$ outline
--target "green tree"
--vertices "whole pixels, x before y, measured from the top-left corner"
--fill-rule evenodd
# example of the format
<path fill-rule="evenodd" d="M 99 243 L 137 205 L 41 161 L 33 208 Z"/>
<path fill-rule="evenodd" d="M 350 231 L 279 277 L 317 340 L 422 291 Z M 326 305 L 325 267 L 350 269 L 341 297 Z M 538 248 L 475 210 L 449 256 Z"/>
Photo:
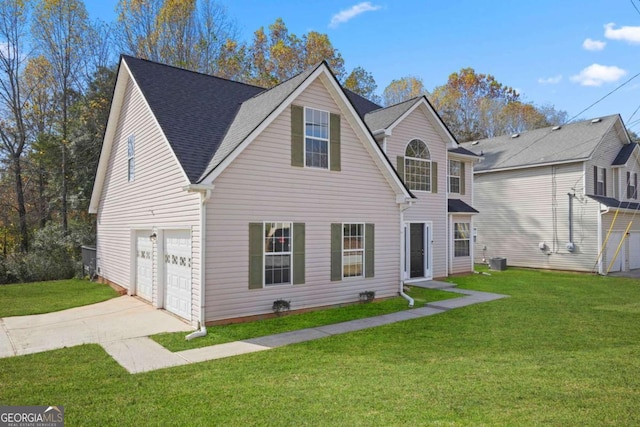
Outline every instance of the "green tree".
<path fill-rule="evenodd" d="M 374 93 L 378 87 L 372 74 L 368 72 L 362 67 L 355 67 L 346 79 L 343 86 L 347 89 L 375 103 L 380 103 L 381 101 L 380 97 Z"/>
<path fill-rule="evenodd" d="M 450 75 L 446 84 L 435 88 L 430 96 L 430 100 L 445 122 L 459 141 L 465 141 L 483 138 L 488 136 L 486 130 L 489 116 L 494 123 L 498 120 L 493 116 L 510 102 L 519 101 L 519 95 L 513 88 L 503 85 L 490 75 L 476 73 L 473 68 L 463 68 L 459 72 L 455 72 Z"/>
<path fill-rule="evenodd" d="M 21 252 L 26 252 L 28 248 L 29 234 L 28 230 L 23 171 L 23 157 L 28 147 L 28 131 L 25 120 L 25 107 L 29 102 L 29 92 L 23 88 L 21 77 L 28 58 L 27 51 L 23 49 L 27 34 L 29 3 L 19 0 L 0 0 L 0 56 L 0 155 L 5 158 L 10 172 L 13 178 L 13 187 L 15 195 L 15 204 L 11 207 L 17 211 L 19 226 L 19 246 Z M 3 218 L 5 225 L 5 233 L 11 222 L 9 218 Z"/>
<path fill-rule="evenodd" d="M 68 231 L 68 215 L 69 180 L 72 171 L 69 167 L 69 151 L 70 107 L 78 92 L 82 90 L 83 83 L 82 78 L 90 31 L 90 26 L 86 9 L 83 2 L 79 0 L 40 0 L 35 4 L 33 27 L 32 32 L 41 53 L 49 62 L 58 90 L 56 97 L 59 101 L 59 115 L 56 120 L 61 152 L 60 176 L 61 192 L 61 214 L 63 230 Z"/>
<path fill-rule="evenodd" d="M 410 99 L 423 95 L 427 95 L 428 93 L 424 86 L 422 79 L 415 76 L 407 76 L 393 81 L 383 90 L 383 101 L 385 106 L 388 106 L 403 102 Z"/>

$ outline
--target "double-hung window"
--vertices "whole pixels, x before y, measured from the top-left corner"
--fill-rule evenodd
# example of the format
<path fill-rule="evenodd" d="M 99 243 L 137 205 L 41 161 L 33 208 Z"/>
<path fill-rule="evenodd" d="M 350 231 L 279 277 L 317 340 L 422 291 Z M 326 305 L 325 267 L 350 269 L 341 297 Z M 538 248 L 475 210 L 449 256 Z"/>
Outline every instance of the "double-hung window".
<path fill-rule="evenodd" d="M 305 116 L 305 166 L 325 169 L 329 169 L 329 112 L 309 108 L 305 108 L 304 112 Z"/>
<path fill-rule="evenodd" d="M 606 168 L 594 167 L 595 173 L 595 195 L 606 196 Z"/>
<path fill-rule="evenodd" d="M 449 160 L 449 181 L 448 179 L 449 186 L 449 193 L 456 193 L 461 194 L 461 162 L 456 160 Z"/>
<path fill-rule="evenodd" d="M 268 222 L 264 224 L 264 282 L 265 286 L 284 284 L 291 284 L 291 264 L 292 252 L 291 248 L 292 228 L 292 224 L 288 222 Z"/>
<path fill-rule="evenodd" d="M 364 238 L 364 224 L 343 224 L 343 253 L 342 255 L 343 277 L 362 277 L 364 274 Z"/>
<path fill-rule="evenodd" d="M 470 223 L 454 223 L 454 257 L 466 257 L 470 256 Z"/>
<path fill-rule="evenodd" d="M 135 138 L 132 134 L 128 139 L 127 144 L 128 166 L 128 182 L 134 181 L 135 175 Z"/>
<path fill-rule="evenodd" d="M 427 192 L 431 191 L 431 160 L 429 151 L 425 143 L 417 139 L 413 139 L 407 146 L 405 152 L 404 178 L 406 183 L 410 190 L 423 191 Z"/>

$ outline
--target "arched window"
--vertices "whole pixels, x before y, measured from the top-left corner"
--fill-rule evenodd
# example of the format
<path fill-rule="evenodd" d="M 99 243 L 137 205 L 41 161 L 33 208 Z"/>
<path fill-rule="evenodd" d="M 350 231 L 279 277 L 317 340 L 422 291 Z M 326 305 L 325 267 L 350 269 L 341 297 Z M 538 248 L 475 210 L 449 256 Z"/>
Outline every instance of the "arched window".
<path fill-rule="evenodd" d="M 405 151 L 405 165 L 404 174 L 405 182 L 410 190 L 423 191 L 431 191 L 431 159 L 429 151 L 426 145 L 423 141 L 417 139 L 413 139 L 408 144 Z"/>

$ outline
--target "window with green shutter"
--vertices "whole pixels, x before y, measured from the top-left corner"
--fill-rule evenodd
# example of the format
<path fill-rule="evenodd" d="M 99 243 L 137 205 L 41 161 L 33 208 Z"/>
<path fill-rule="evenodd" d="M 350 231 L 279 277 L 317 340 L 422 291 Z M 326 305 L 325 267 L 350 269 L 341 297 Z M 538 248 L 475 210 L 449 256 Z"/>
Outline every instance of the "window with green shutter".
<path fill-rule="evenodd" d="M 307 167 L 325 169 L 336 171 L 341 171 L 341 132 L 340 115 L 316 109 L 294 105 L 291 105 L 291 165 L 297 167 Z"/>
<path fill-rule="evenodd" d="M 374 255 L 375 241 L 374 224 L 354 223 L 331 224 L 331 281 L 338 281 L 344 278 L 365 277 L 374 277 L 375 267 Z"/>
<path fill-rule="evenodd" d="M 305 283 L 305 223 L 280 222 L 267 222 L 263 223 L 249 223 L 249 289 L 258 289 L 275 285 L 292 284 L 296 285 Z"/>

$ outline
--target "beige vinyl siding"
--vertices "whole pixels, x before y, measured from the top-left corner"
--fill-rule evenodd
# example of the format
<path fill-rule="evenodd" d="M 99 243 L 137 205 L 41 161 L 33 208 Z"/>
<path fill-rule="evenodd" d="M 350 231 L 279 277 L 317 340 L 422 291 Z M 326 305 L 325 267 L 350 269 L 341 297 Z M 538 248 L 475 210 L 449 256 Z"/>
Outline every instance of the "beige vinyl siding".
<path fill-rule="evenodd" d="M 447 144 L 440 133 L 435 128 L 433 123 L 427 117 L 427 113 L 418 107 L 393 128 L 392 136 L 386 137 L 387 157 L 391 159 L 395 167 L 397 156 L 404 156 L 407 144 L 413 139 L 420 139 L 428 146 L 432 162 L 438 162 L 438 193 L 413 191 L 417 199 L 411 207 L 404 212 L 404 220 L 410 222 L 432 222 L 433 244 L 433 278 L 447 276 L 447 181 L 448 177 Z M 468 194 L 464 200 L 472 195 Z"/>
<path fill-rule="evenodd" d="M 129 80 L 119 118 L 97 216 L 97 251 L 99 275 L 127 289 L 131 287 L 132 274 L 136 257 L 134 239 L 136 229 L 171 228 L 191 229 L 192 234 L 192 277 L 193 319 L 198 318 L 200 265 L 199 256 L 199 194 L 186 193 L 182 189 L 188 182 L 135 84 Z M 127 140 L 130 135 L 135 135 L 135 180 L 128 183 L 127 168 Z M 158 246 L 162 241 L 160 233 L 154 247 L 154 284 L 162 283 L 163 279 L 158 277 Z M 153 304 L 158 305 L 158 285 L 154 287 Z"/>
<path fill-rule="evenodd" d="M 570 164 L 479 174 L 475 175 L 475 207 L 481 212 L 473 218 L 478 235 L 475 247 L 475 258 L 477 262 L 495 257 L 505 257 L 509 266 L 585 271 L 591 271 L 598 255 L 598 218 L 599 204 L 584 195 L 582 186 L 583 180 L 583 163 Z M 568 216 L 568 192 L 576 194 L 573 211 L 573 232 L 576 249 L 571 254 L 565 247 L 569 239 Z M 547 250 L 538 249 L 541 242 L 547 244 Z"/>
<path fill-rule="evenodd" d="M 295 100 L 293 104 L 341 114 L 341 171 L 335 171 L 291 166 L 291 129 L 290 108 L 286 108 L 234 161 L 214 182 L 215 187 L 207 206 L 207 212 L 206 315 L 208 321 L 271 313 L 273 301 L 280 299 L 290 300 L 292 310 L 358 301 L 359 293 L 368 290 L 376 292 L 376 297 L 388 297 L 398 294 L 400 254 L 399 209 L 395 201 L 395 194 L 339 108 L 320 81 L 316 80 Z M 249 250 L 249 222 L 284 221 L 305 224 L 305 241 L 306 275 L 304 284 L 271 286 L 267 288 L 250 290 L 248 286 Z M 331 223 L 375 223 L 375 278 L 350 278 L 332 282 L 330 277 Z"/>

